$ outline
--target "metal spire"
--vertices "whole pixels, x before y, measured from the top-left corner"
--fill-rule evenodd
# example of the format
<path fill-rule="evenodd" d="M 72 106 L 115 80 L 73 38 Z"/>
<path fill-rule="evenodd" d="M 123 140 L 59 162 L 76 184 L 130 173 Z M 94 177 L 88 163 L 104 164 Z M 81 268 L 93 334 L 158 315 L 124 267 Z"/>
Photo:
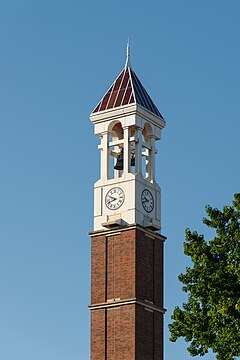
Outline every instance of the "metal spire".
<path fill-rule="evenodd" d="M 126 61 L 125 68 L 131 67 L 130 62 L 130 41 L 128 38 L 127 49 L 127 56 Z"/>

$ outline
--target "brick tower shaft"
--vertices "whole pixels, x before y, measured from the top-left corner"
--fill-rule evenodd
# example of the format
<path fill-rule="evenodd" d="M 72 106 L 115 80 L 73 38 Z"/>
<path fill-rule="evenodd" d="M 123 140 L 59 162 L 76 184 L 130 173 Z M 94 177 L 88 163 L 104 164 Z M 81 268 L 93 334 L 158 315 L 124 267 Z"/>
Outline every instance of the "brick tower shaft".
<path fill-rule="evenodd" d="M 92 243 L 92 266 L 91 311 L 91 360 L 163 360 L 163 252 L 164 237 L 139 226 L 134 225 L 116 230 L 95 232 L 91 233 Z"/>

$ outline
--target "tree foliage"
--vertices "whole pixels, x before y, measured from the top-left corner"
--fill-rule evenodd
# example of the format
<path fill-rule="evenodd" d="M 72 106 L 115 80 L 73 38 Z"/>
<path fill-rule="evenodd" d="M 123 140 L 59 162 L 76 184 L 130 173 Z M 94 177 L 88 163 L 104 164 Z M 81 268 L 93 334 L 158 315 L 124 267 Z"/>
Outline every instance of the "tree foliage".
<path fill-rule="evenodd" d="M 169 326 L 171 336 L 170 340 L 174 342 L 180 337 L 184 337 L 185 341 L 190 342 L 188 352 L 193 356 L 199 355 L 203 357 L 211 348 L 215 354 L 218 360 L 232 360 L 240 355 L 240 194 L 234 194 L 233 206 L 224 206 L 222 211 L 208 206 L 206 208 L 207 218 L 203 218 L 203 223 L 209 227 L 215 229 L 215 236 L 212 240 L 207 242 L 203 235 L 199 235 L 196 231 L 191 231 L 186 228 L 186 240 L 184 243 L 184 251 L 185 255 L 190 256 L 193 264 L 192 267 L 186 268 L 186 274 L 179 274 L 179 279 L 183 284 L 183 291 L 189 294 L 187 303 L 183 303 L 182 308 L 176 306 L 172 316 L 173 321 Z"/>

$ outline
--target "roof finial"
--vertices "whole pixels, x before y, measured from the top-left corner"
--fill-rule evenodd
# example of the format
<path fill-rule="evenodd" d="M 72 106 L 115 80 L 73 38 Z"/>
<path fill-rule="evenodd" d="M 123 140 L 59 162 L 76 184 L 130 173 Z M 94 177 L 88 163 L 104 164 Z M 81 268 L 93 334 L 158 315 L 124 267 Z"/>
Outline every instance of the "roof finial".
<path fill-rule="evenodd" d="M 127 55 L 125 67 L 126 68 L 131 66 L 130 63 L 130 41 L 128 37 L 127 50 Z"/>

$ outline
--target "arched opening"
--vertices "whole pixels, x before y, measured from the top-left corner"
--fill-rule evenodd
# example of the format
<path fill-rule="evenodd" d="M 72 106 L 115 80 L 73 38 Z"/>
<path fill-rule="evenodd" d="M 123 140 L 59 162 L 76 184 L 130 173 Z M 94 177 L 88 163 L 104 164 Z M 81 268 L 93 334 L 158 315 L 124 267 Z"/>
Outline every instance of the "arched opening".
<path fill-rule="evenodd" d="M 121 122 L 117 122 L 113 127 L 111 133 L 113 142 L 115 140 L 117 140 L 123 139 L 123 130 Z"/>
<path fill-rule="evenodd" d="M 151 124 L 145 123 L 143 129 L 135 125 L 129 126 L 123 128 L 122 123 L 116 119 L 110 123 L 107 130 L 102 137 L 102 151 L 101 159 L 103 166 L 102 177 L 106 176 L 107 179 L 116 179 L 122 176 L 123 172 L 137 174 L 142 174 L 144 178 L 150 181 L 154 180 L 154 173 L 155 139 L 153 135 Z"/>
<path fill-rule="evenodd" d="M 149 142 L 149 136 L 152 135 L 153 131 L 152 133 L 152 128 L 150 124 L 149 123 L 145 123 L 144 126 L 142 133 L 143 137 L 143 141 L 145 142 Z"/>
<path fill-rule="evenodd" d="M 136 167 L 136 140 L 136 127 L 135 125 L 130 127 L 130 171 L 131 173 L 135 173 Z"/>
<path fill-rule="evenodd" d="M 123 132 L 122 123 L 119 121 L 113 121 L 109 126 L 109 165 L 110 169 L 109 173 L 110 179 L 117 178 L 121 176 L 122 176 L 123 164 L 123 139 L 124 135 Z M 121 165 L 122 162 L 122 167 Z"/>

